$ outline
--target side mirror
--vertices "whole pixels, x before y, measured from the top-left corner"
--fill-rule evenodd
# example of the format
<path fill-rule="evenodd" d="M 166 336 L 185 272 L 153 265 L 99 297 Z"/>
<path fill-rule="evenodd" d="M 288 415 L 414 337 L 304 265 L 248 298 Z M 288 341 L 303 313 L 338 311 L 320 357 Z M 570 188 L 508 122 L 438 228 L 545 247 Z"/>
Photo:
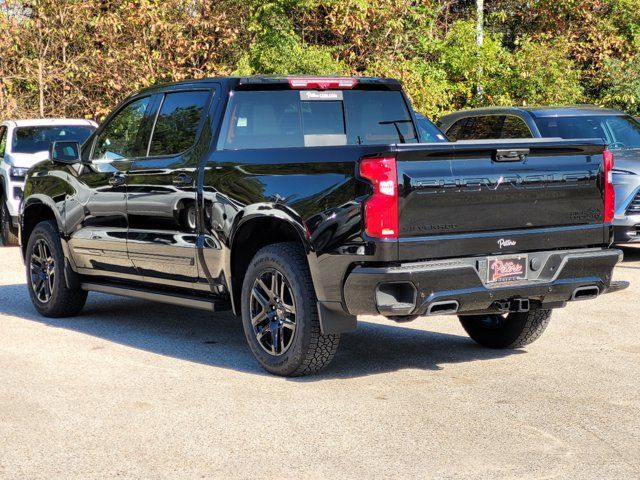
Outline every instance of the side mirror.
<path fill-rule="evenodd" d="M 49 159 L 55 163 L 70 164 L 78 163 L 81 161 L 80 150 L 80 146 L 78 142 L 68 141 L 57 141 L 51 143 L 49 150 Z"/>

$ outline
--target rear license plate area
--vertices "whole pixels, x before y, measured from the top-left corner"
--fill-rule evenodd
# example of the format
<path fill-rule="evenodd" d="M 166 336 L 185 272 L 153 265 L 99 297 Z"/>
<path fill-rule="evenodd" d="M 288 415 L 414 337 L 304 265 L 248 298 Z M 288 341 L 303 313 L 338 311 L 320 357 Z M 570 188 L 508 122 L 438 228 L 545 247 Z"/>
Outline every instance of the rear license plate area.
<path fill-rule="evenodd" d="M 518 255 L 516 256 L 511 256 L 489 257 L 487 260 L 487 283 L 495 284 L 498 283 L 506 283 L 526 280 L 528 271 L 528 255 Z"/>

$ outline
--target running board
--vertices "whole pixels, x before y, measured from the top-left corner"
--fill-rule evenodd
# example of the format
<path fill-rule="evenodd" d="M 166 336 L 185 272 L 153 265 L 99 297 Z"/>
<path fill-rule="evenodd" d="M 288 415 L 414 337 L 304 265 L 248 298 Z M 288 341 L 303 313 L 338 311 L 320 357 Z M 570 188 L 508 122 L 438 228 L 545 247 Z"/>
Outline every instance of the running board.
<path fill-rule="evenodd" d="M 165 293 L 160 293 L 153 291 L 127 286 L 126 288 L 110 285 L 91 283 L 81 283 L 82 290 L 102 293 L 146 300 L 208 311 L 213 312 L 227 309 L 223 306 L 223 302 L 194 297 Z"/>

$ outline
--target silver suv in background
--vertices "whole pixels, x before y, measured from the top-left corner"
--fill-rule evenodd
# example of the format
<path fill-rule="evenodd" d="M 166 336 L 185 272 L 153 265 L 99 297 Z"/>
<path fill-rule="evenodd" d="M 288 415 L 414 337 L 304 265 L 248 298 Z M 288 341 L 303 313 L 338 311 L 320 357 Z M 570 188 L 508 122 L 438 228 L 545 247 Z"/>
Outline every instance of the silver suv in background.
<path fill-rule="evenodd" d="M 7 121 L 0 123 L 0 241 L 4 246 L 17 245 L 18 210 L 23 191 L 25 177 L 28 170 L 36 164 L 48 158 L 49 145 L 54 141 L 76 141 L 80 143 L 84 142 L 98 125 L 91 120 L 77 119 L 36 119 L 34 120 L 23 120 Z"/>
<path fill-rule="evenodd" d="M 616 243 L 640 242 L 640 121 L 618 110 L 601 108 L 594 106 L 577 106 L 575 107 L 547 107 L 529 108 L 507 107 L 474 109 L 452 113 L 441 118 L 436 124 L 451 141 L 484 139 L 551 138 L 576 139 L 596 138 L 603 139 L 614 155 L 615 165 L 613 172 L 613 180 L 616 197 L 614 225 Z"/>

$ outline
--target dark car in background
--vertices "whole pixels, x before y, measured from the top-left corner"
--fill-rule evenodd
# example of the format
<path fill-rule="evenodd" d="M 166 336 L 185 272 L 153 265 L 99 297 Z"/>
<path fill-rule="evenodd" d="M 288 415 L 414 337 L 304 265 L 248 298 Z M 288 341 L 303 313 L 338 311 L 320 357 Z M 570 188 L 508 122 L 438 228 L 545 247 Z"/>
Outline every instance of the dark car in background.
<path fill-rule="evenodd" d="M 417 128 L 419 132 L 422 142 L 429 143 L 441 143 L 449 141 L 440 129 L 424 115 L 416 112 L 415 115 Z"/>
<path fill-rule="evenodd" d="M 436 123 L 451 141 L 474 140 L 536 138 L 556 138 L 569 139 L 598 138 L 603 140 L 614 154 L 615 162 L 613 176 L 616 198 L 614 225 L 616 243 L 640 242 L 640 121 L 618 110 L 601 108 L 594 106 L 578 106 L 576 107 L 552 107 L 522 108 L 508 107 L 475 109 L 457 112 L 443 117 Z"/>

